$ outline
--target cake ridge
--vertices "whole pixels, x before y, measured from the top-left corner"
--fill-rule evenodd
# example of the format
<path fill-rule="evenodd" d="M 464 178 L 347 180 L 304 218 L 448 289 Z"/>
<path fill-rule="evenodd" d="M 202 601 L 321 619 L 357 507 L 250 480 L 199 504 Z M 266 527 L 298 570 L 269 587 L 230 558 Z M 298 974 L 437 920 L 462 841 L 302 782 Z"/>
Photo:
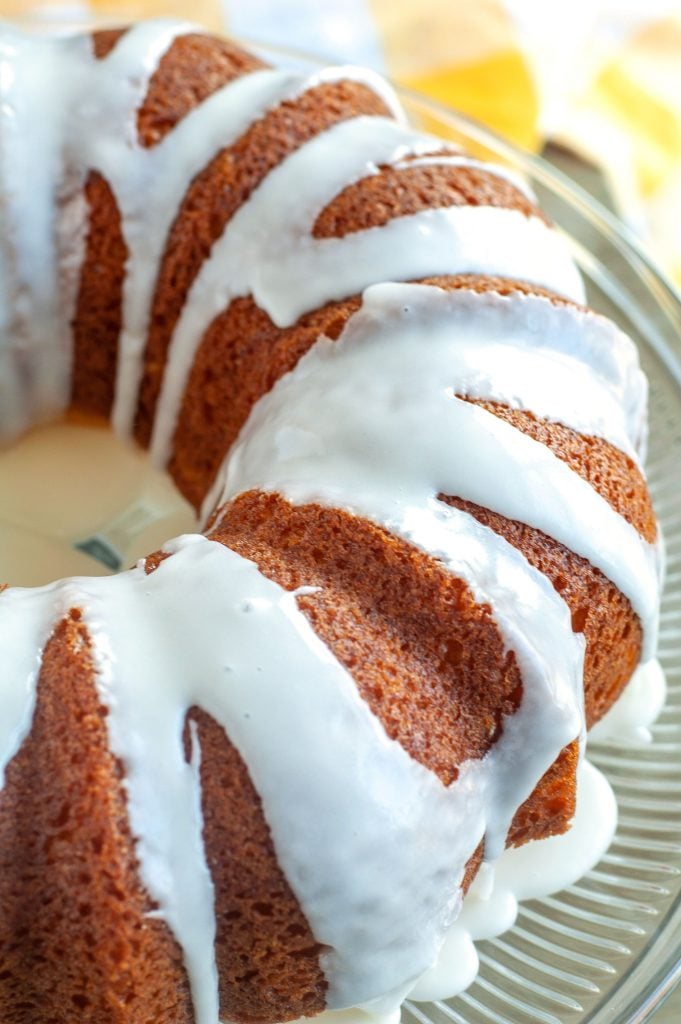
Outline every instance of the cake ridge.
<path fill-rule="evenodd" d="M 439 549 L 415 540 L 407 524 L 411 510 L 422 510 L 440 493 L 456 496 L 541 530 L 601 570 L 627 596 L 644 627 L 644 661 L 653 656 L 656 645 L 656 620 L 659 596 L 658 552 L 584 480 L 544 446 L 476 404 L 457 398 L 462 368 L 451 340 L 459 329 L 466 333 L 465 318 L 460 326 L 450 314 L 462 303 L 431 287 L 388 284 L 366 290 L 362 307 L 347 322 L 339 340 L 320 339 L 253 409 L 204 508 L 204 516 L 249 490 L 276 490 L 294 503 L 318 502 L 352 510 L 436 555 Z M 642 392 L 635 377 L 640 403 L 634 402 L 634 425 L 640 429 Z M 543 501 L 533 505 L 535 473 L 542 481 Z M 456 457 L 449 447 L 456 437 Z"/>
<path fill-rule="evenodd" d="M 380 86 L 377 74 L 353 69 L 330 69 L 312 77 L 265 69 L 252 71 L 231 81 L 192 110 L 155 146 L 148 150 L 134 142 L 135 119 L 160 60 L 177 38 L 193 30 L 193 25 L 164 19 L 129 29 L 104 58 L 85 60 L 81 41 L 67 41 L 71 50 L 67 64 L 59 62 L 68 93 L 80 90 L 94 97 L 87 104 L 73 100 L 64 147 L 79 174 L 81 169 L 101 174 L 111 189 L 121 214 L 122 235 L 128 251 L 127 271 L 123 282 L 122 325 L 118 348 L 113 427 L 123 435 L 131 433 L 155 284 L 168 233 L 188 184 L 219 152 L 269 109 L 317 84 L 343 78 L 361 82 L 375 91 L 394 115 L 400 106 L 387 86 Z M 481 253 L 462 254 L 454 265 L 442 253 L 438 258 L 435 243 L 439 221 L 447 239 L 454 229 L 447 222 L 450 219 L 466 221 L 472 210 L 425 211 L 401 222 L 402 234 L 397 240 L 386 237 L 372 261 L 397 250 L 407 251 L 409 242 L 418 244 L 423 232 L 429 235 L 429 255 L 423 267 L 415 264 L 410 274 L 409 261 L 399 277 L 417 277 L 426 273 L 484 269 L 503 273 L 508 269 L 502 257 L 489 268 L 480 264 Z M 294 180 L 300 172 L 297 165 L 308 158 L 316 162 L 315 150 L 337 136 L 339 156 L 356 144 L 351 138 L 363 123 L 362 117 L 342 122 L 305 143 L 270 173 L 256 190 L 256 195 L 271 187 L 271 178 L 284 178 L 289 167 Z M 561 266 L 560 246 L 550 246 L 551 231 L 537 222 L 526 241 L 548 247 L 543 257 L 529 267 L 529 277 L 549 274 L 549 282 L 575 295 L 576 279 L 570 280 L 569 263 Z M 353 293 L 366 276 L 340 286 L 335 295 L 314 294 L 307 303 L 282 314 L 286 322 L 293 322 L 305 309 Z M 102 145 L 98 134 L 88 129 L 97 97 L 106 97 L 114 128 L 109 129 Z M 199 293 L 199 305 L 205 305 L 205 292 L 215 293 L 210 277 L 213 253 L 199 273 L 182 314 L 185 322 L 191 317 L 191 294 Z M 317 264 L 318 278 L 320 256 L 359 245 L 359 236 L 345 241 L 317 240 L 311 261 Z M 403 156 L 411 139 L 415 155 L 429 152 L 427 137 L 400 128 L 398 122 L 385 122 L 397 133 L 405 131 Z M 497 245 L 502 235 L 503 214 L 492 214 L 491 208 L 477 207 L 475 219 L 480 230 L 484 217 L 496 222 Z M 157 426 L 153 452 L 159 462 L 167 458 L 171 438 Z M 526 218 L 509 213 L 510 223 L 518 222 L 510 244 L 516 249 L 526 247 L 521 236 Z M 362 254 L 346 259 L 332 257 L 331 277 L 337 278 L 340 265 L 352 266 Z M 112 104 L 113 78 L 130 84 Z M 464 228 L 469 246 L 475 241 L 475 226 Z M 371 118 L 370 131 L 379 134 L 381 118 Z M 377 229 L 365 235 L 368 245 L 381 237 Z M 540 264 L 555 263 L 554 280 L 550 271 L 539 270 Z M 159 184 L 150 204 L 147 183 Z M 304 267 L 295 272 L 299 282 L 308 276 Z M 384 228 L 386 235 L 395 232 L 396 221 Z M 194 345 L 206 323 L 194 329 Z M 84 210 L 80 204 L 81 234 L 84 233 Z M 379 280 L 393 274 L 376 271 Z M 40 42 L 41 51 L 55 44 Z M 207 276 L 210 282 L 205 290 L 201 280 Z M 236 118 L 231 127 L 224 115 Z M 225 233 L 233 232 L 233 217 Z M 172 422 L 172 410 L 163 417 Z M 381 162 L 380 150 L 376 151 L 376 162 Z M 360 166 L 368 166 L 360 153 Z M 127 139 L 124 147 L 114 140 Z M 339 189 L 332 189 L 327 202 Z"/>
<path fill-rule="evenodd" d="M 168 556 L 149 577 L 142 566 L 112 578 L 67 580 L 32 592 L 7 591 L 1 602 L 11 615 L 27 594 L 36 607 L 34 615 L 20 615 L 20 622 L 37 633 L 41 650 L 67 607 L 82 608 L 96 666 L 95 687 L 105 708 L 111 748 L 125 766 L 127 803 L 143 881 L 183 950 L 194 997 L 197 1024 L 215 1024 L 217 976 L 211 957 L 215 927 L 212 888 L 203 852 L 198 775 L 200 752 L 196 734 L 188 764 L 181 744 L 185 719 L 191 707 L 199 707 L 221 724 L 246 760 L 261 799 L 282 868 L 320 942 L 328 947 L 322 958 L 329 986 L 328 1007 L 341 1008 L 382 997 L 399 1001 L 430 962 L 460 901 L 459 889 L 466 865 L 484 834 L 491 858 L 500 854 L 512 815 L 560 750 L 580 730 L 582 641 L 568 631 L 566 607 L 533 569 L 526 583 L 542 593 L 542 601 L 527 601 L 524 626 L 514 637 L 527 688 L 523 702 L 488 757 L 461 765 L 458 779 L 448 787 L 386 735 L 381 724 L 358 695 L 351 676 L 320 641 L 296 605 L 297 592 L 287 592 L 261 575 L 255 566 L 216 542 L 197 535 L 177 539 L 164 548 Z M 22 692 L 26 656 L 37 644 L 12 640 L 15 629 L 11 616 L 1 643 L 13 668 L 2 701 Z M 527 666 L 538 655 L 545 664 L 557 645 L 565 650 L 564 666 L 548 676 Z M 520 564 L 523 557 L 498 537 L 496 557 Z M 191 600 L 181 609 L 172 597 L 181 583 Z M 14 716 L 26 735 L 31 715 L 17 707 Z M 334 722 L 332 738 L 316 729 L 320 719 Z M 438 822 L 430 831 L 428 855 L 421 844 L 427 822 Z M 496 584 L 509 612 L 514 592 Z M 405 917 L 422 922 L 405 937 L 402 925 Z M 489 532 L 471 520 L 470 540 Z M 162 650 L 156 620 L 163 620 L 167 628 Z M 223 625 L 219 641 L 206 643 L 220 621 Z M 264 629 L 271 641 L 265 649 L 255 641 Z M 372 894 L 376 905 L 370 922 L 365 916 Z M 32 687 L 23 689 L 24 702 L 36 699 Z M 524 749 L 527 767 L 520 771 L 518 749 Z M 536 729 L 542 743 L 526 743 Z M 509 783 L 508 759 L 516 768 Z M 283 662 L 288 685 L 280 684 Z M 464 515 L 449 509 L 450 519 Z"/>
<path fill-rule="evenodd" d="M 152 456 L 159 465 L 167 462 L 179 401 L 197 345 L 213 319 L 232 299 L 250 293 L 278 327 L 291 326 L 301 315 L 328 302 L 348 297 L 379 281 L 416 279 L 437 273 L 454 274 L 466 271 L 506 275 L 513 266 L 518 274 L 574 298 L 581 299 L 581 287 L 561 242 L 542 221 L 515 211 L 482 206 L 447 207 L 392 219 L 386 225 L 331 239 L 316 239 L 311 232 L 320 211 L 345 185 L 365 177 L 373 165 L 403 160 L 405 151 L 419 155 L 435 145 L 425 136 L 404 130 L 389 120 L 365 116 L 338 123 L 305 143 L 274 168 L 232 218 L 194 282 L 173 335 L 152 438 Z M 308 168 L 315 168 L 315 185 L 294 201 L 289 197 L 297 181 L 310 176 Z M 268 237 L 260 238 L 258 224 L 268 223 Z M 317 172 L 320 165 L 328 168 L 329 182 Z M 179 351 L 180 373 L 173 364 L 175 350 Z"/>
<path fill-rule="evenodd" d="M 127 437 L 136 430 L 143 384 L 153 370 L 160 392 L 152 401 L 151 457 L 174 466 L 185 396 L 204 344 L 221 320 L 241 303 L 257 315 L 234 357 L 237 366 L 263 358 L 266 382 L 249 383 L 251 405 L 213 483 L 196 457 L 207 535 L 180 538 L 113 580 L 68 579 L 42 589 L 0 591 L 0 648 L 11 666 L 0 691 L 0 791 L 29 733 L 46 652 L 68 618 L 79 621 L 79 639 L 95 669 L 86 678 L 99 697 L 122 788 L 141 883 L 184 958 L 198 1024 L 215 1024 L 230 976 L 258 1009 L 234 1017 L 266 1024 L 314 1004 L 295 970 L 296 960 L 322 972 L 315 996 L 334 1008 L 386 997 L 394 1005 L 431 961 L 481 858 L 496 859 L 506 842 L 567 828 L 569 787 L 587 714 L 602 713 L 639 657 L 654 653 L 659 583 L 659 549 L 642 474 L 646 388 L 633 344 L 608 322 L 575 305 L 584 289 L 565 242 L 537 210 L 531 191 L 510 174 L 404 126 L 393 91 L 373 73 L 351 68 L 306 75 L 257 67 L 217 88 L 148 145 L 140 138 L 140 119 L 157 72 L 194 26 L 165 19 L 129 29 L 100 58 L 90 39 L 16 44 L 31 56 L 50 54 L 38 94 L 60 68 L 65 82 L 47 151 L 64 175 L 48 182 L 26 224 L 57 255 L 44 307 L 17 289 L 0 248 L 0 269 L 15 288 L 1 295 L 0 318 L 57 323 L 60 345 L 37 344 L 24 365 L 19 327 L 0 354 L 0 435 L 66 408 L 72 285 L 82 265 L 87 174 L 99 174 L 109 191 L 127 253 L 112 416 L 114 429 Z M 290 972 L 291 999 L 266 982 L 238 942 L 252 936 L 213 878 L 206 830 L 218 817 L 202 796 L 204 715 L 241 755 L 279 864 L 311 932 L 290 921 L 296 942 L 277 950 Z M 160 358 L 148 351 L 160 275 L 187 194 L 202 174 L 257 124 L 285 106 L 283 152 L 220 225 L 193 278 Z M 401 559 L 428 581 L 403 587 L 436 598 L 432 675 L 455 711 L 458 686 L 488 687 L 497 703 L 468 725 L 477 756 L 459 757 L 428 733 L 428 710 L 416 709 L 412 737 L 394 727 L 413 680 L 400 676 L 419 641 L 383 608 L 398 602 L 383 580 Z M 335 234 L 314 235 L 317 220 L 347 189 L 411 167 L 470 170 L 510 182 L 499 202 L 436 203 L 368 227 L 348 216 Z M 594 471 L 588 477 L 509 414 L 517 410 L 587 438 L 622 457 L 636 525 Z M 602 577 L 598 600 L 622 599 L 616 617 L 625 650 L 607 685 L 583 704 L 590 571 Z M 366 85 L 382 113 L 337 106 L 330 124 L 301 140 L 286 121 L 320 83 Z M 375 582 L 375 601 L 342 593 L 355 552 L 333 544 L 349 525 Z M 324 327 L 303 341 L 283 372 L 269 352 L 324 310 Z M 475 675 L 454 625 L 458 615 L 494 662 Z M 217 961 L 217 915 L 236 933 L 236 966 Z M 375 632 L 342 635 L 359 610 L 392 632 L 383 650 Z M 385 662 L 379 684 L 361 674 L 368 636 Z M 560 577 L 560 547 L 582 575 L 576 588 Z M 266 918 L 268 893 L 248 897 Z M 322 768 L 316 774 L 303 754 L 312 748 Z M 372 760 L 385 757 L 388 772 L 373 774 Z M 305 572 L 291 583 L 298 549 Z M 8 108 L 23 101 L 10 82 Z M 532 548 L 519 534 L 524 524 L 533 532 Z"/>

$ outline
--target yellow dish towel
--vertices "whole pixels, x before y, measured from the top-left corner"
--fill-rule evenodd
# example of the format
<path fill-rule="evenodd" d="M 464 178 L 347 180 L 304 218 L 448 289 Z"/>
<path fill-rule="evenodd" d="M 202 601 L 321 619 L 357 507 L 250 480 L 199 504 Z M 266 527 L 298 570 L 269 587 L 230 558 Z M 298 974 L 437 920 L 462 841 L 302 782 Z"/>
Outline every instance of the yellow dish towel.
<path fill-rule="evenodd" d="M 372 65 L 399 82 L 472 115 L 524 147 L 538 149 L 548 138 L 563 142 L 605 171 L 622 217 L 638 231 L 662 266 L 681 286 L 681 0 L 572 0 L 568 4 L 542 0 L 70 0 L 0 0 L 0 15 L 43 25 L 123 22 L 158 15 L 182 16 L 209 28 L 312 52 L 336 62 L 347 61 Z"/>

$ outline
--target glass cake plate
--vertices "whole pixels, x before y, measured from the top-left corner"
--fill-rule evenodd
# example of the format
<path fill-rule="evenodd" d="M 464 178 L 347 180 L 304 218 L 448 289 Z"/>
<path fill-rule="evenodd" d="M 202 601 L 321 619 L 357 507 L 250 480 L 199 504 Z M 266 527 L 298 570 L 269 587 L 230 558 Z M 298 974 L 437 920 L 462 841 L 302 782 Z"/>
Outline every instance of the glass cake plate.
<path fill-rule="evenodd" d="M 516 926 L 498 938 L 477 943 L 481 966 L 478 978 L 466 992 L 450 1001 L 404 1004 L 402 1024 L 640 1024 L 649 1019 L 681 977 L 681 298 L 619 221 L 576 184 L 540 158 L 529 155 L 468 118 L 413 93 L 397 89 L 412 124 L 455 142 L 482 159 L 500 162 L 521 175 L 533 188 L 542 207 L 566 236 L 586 282 L 589 305 L 613 319 L 637 343 L 650 386 L 650 429 L 646 470 L 665 541 L 667 565 L 658 654 L 667 677 L 668 697 L 647 745 L 607 741 L 589 744 L 589 759 L 607 776 L 617 796 L 620 820 L 613 843 L 598 865 L 576 884 L 551 897 L 522 903 Z M 318 59 L 249 40 L 244 43 L 273 63 L 311 70 L 321 66 Z"/>
<path fill-rule="evenodd" d="M 505 164 L 522 175 L 534 189 L 543 208 L 566 235 L 587 284 L 589 305 L 612 318 L 637 342 L 650 385 L 650 430 L 647 471 L 666 543 L 667 570 L 661 620 L 659 656 L 667 677 L 669 697 L 646 746 L 609 742 L 590 745 L 590 759 L 606 774 L 619 800 L 619 825 L 612 845 L 599 864 L 576 884 L 553 896 L 522 904 L 516 926 L 498 938 L 477 943 L 482 968 L 476 981 L 464 994 L 446 1002 L 404 1004 L 402 1021 L 411 1024 L 642 1024 L 657 1009 L 681 976 L 681 299 L 619 222 L 587 194 L 541 159 L 528 155 L 464 116 L 403 90 L 398 90 L 412 123 L 459 144 L 480 157 Z M 274 63 L 311 70 L 322 66 L 317 59 L 249 41 L 245 43 Z M 64 24 L 49 25 L 49 18 L 39 27 L 64 29 Z M 69 29 L 84 27 L 80 18 Z"/>

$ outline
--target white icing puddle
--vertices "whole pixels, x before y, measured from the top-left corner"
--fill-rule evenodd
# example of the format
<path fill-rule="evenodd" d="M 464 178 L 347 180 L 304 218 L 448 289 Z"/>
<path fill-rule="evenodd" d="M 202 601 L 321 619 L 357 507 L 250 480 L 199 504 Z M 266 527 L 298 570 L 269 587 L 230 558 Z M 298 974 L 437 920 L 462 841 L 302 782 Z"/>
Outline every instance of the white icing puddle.
<path fill-rule="evenodd" d="M 475 941 L 496 937 L 512 927 L 517 917 L 519 901 L 547 896 L 575 882 L 598 861 L 611 842 L 617 824 L 617 806 L 611 787 L 601 772 L 585 760 L 579 768 L 577 811 L 571 830 L 566 834 L 505 851 L 494 867 L 483 867 L 465 899 L 459 917 L 449 931 L 435 966 L 423 975 L 407 997 L 418 1003 L 451 998 L 468 988 L 478 975 L 479 962 Z M 316 1024 L 397 1024 L 399 1013 L 373 1013 L 368 1009 L 355 1008 L 350 1010 L 324 1013 L 315 1018 Z"/>
<path fill-rule="evenodd" d="M 140 557 L 160 547 L 168 537 L 194 528 L 194 515 L 166 474 L 152 468 L 145 453 L 117 438 L 106 424 L 73 420 L 36 428 L 6 449 L 0 449 L 0 583 L 9 582 L 13 585 L 37 586 L 68 575 L 105 575 L 134 563 Z"/>
<path fill-rule="evenodd" d="M 598 861 L 611 842 L 617 824 L 617 806 L 611 787 L 601 772 L 585 760 L 579 767 L 577 809 L 572 827 L 566 834 L 505 851 L 493 868 L 483 866 L 464 901 L 462 911 L 447 937 L 440 953 L 438 963 L 420 979 L 408 996 L 417 1002 L 449 998 L 467 988 L 477 976 L 479 963 L 474 942 L 495 937 L 512 927 L 516 919 L 519 901 L 547 896 L 577 881 Z"/>
<path fill-rule="evenodd" d="M 577 811 L 571 830 L 566 834 L 505 851 L 493 868 L 483 866 L 464 900 L 461 913 L 448 933 L 435 965 L 421 977 L 407 997 L 414 1002 L 427 1002 L 452 998 L 468 988 L 478 975 L 479 963 L 476 942 L 496 937 L 513 927 L 521 901 L 544 897 L 561 890 L 576 882 L 598 862 L 609 846 L 617 826 L 617 806 L 613 791 L 603 774 L 587 760 L 582 760 L 578 775 Z M 651 738 L 650 729 L 664 704 L 666 689 L 664 674 L 658 661 L 653 660 L 639 667 L 616 704 L 589 734 L 589 743 L 597 741 L 646 744 Z M 315 1018 L 316 1024 L 397 1024 L 399 1013 L 373 1013 L 368 1009 L 355 1008 L 345 1011 L 326 1012 Z"/>

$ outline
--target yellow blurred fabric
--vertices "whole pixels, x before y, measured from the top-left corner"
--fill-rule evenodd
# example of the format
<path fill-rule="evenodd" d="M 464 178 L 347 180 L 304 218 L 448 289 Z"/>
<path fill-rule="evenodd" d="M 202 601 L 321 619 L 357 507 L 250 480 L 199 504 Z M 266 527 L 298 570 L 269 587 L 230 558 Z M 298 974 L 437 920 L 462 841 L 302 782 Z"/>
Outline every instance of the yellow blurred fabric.
<path fill-rule="evenodd" d="M 571 0 L 570 4 L 553 0 L 70 0 L 0 0 L 0 15 L 43 25 L 83 23 L 89 18 L 105 24 L 163 15 L 182 17 L 206 26 L 313 52 L 331 60 L 370 63 L 400 83 L 469 114 L 526 148 L 539 149 L 548 137 L 560 141 L 601 167 L 610 181 L 622 217 L 635 227 L 669 273 L 681 284 L 681 0 Z"/>

